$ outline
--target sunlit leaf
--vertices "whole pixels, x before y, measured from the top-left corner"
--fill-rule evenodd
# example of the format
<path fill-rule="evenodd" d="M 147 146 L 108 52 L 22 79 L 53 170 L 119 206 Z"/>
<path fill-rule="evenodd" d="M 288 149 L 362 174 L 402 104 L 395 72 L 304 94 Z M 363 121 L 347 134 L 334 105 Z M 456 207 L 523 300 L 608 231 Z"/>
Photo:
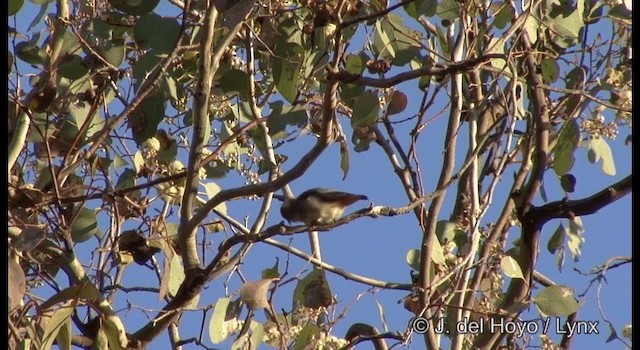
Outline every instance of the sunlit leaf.
<path fill-rule="evenodd" d="M 13 310 L 19 306 L 24 294 L 27 290 L 26 285 L 26 278 L 24 272 L 20 266 L 15 260 L 8 256 L 8 284 L 9 312 L 13 311 Z"/>
<path fill-rule="evenodd" d="M 213 182 L 203 183 L 207 197 L 208 201 L 209 200 L 216 196 L 221 190 L 221 188 L 215 183 Z M 214 208 L 219 211 L 226 214 L 227 210 L 226 204 L 227 203 L 223 202 L 221 203 Z"/>
<path fill-rule="evenodd" d="M 553 316 L 558 317 L 567 316 L 577 311 L 580 305 L 575 298 L 572 289 L 566 286 L 558 285 L 553 285 L 545 288 L 541 291 L 533 299 L 535 304 L 543 315 L 548 316 Z"/>
<path fill-rule="evenodd" d="M 59 332 L 64 325 L 70 318 L 73 313 L 76 303 L 72 302 L 56 310 L 46 324 L 42 338 L 42 342 L 40 348 L 42 350 L 46 350 L 50 349 Z"/>
<path fill-rule="evenodd" d="M 244 334 L 239 338 L 235 340 L 230 349 L 233 350 L 256 350 L 261 342 L 264 335 L 264 329 L 263 325 L 251 319 L 249 327 L 250 331 Z"/>
<path fill-rule="evenodd" d="M 558 64 L 556 59 L 552 58 L 545 58 L 540 62 L 540 66 L 542 73 L 543 80 L 547 83 L 550 84 L 554 82 L 558 79 L 560 71 Z"/>
<path fill-rule="evenodd" d="M 103 328 L 108 340 L 110 350 L 122 350 L 126 349 L 128 341 L 126 333 L 124 326 L 119 318 L 115 315 L 107 315 L 103 322 Z"/>
<path fill-rule="evenodd" d="M 312 342 L 313 338 L 318 336 L 322 330 L 315 324 L 311 323 L 307 323 L 298 334 L 295 340 L 295 343 L 293 349 L 296 350 L 304 350 Z"/>
<path fill-rule="evenodd" d="M 168 291 L 171 296 L 175 296 L 177 293 L 184 280 L 185 276 L 181 258 L 176 254 L 174 254 L 171 260 L 168 283 Z"/>
<path fill-rule="evenodd" d="M 519 278 L 524 280 L 524 276 L 519 264 L 513 257 L 509 256 L 503 256 L 500 263 L 501 268 L 505 274 L 507 276 L 513 279 L 515 278 Z"/>
<path fill-rule="evenodd" d="M 407 252 L 407 253 L 405 258 L 408 265 L 414 269 L 415 271 L 419 271 L 420 269 L 420 251 L 417 249 L 412 249 Z"/>
<path fill-rule="evenodd" d="M 588 158 L 591 163 L 596 163 L 602 159 L 602 170 L 605 174 L 613 176 L 616 174 L 616 170 L 611 149 L 607 142 L 602 138 L 591 138 L 588 143 Z"/>

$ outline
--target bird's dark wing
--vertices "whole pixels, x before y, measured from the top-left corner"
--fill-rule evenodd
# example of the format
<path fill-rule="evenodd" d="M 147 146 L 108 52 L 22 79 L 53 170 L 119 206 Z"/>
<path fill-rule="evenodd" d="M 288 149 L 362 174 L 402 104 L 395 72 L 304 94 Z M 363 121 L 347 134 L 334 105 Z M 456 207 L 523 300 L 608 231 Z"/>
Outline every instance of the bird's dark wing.
<path fill-rule="evenodd" d="M 359 200 L 366 200 L 369 198 L 367 196 L 354 194 L 322 188 L 314 188 L 304 192 L 298 197 L 298 201 L 302 201 L 309 197 L 309 196 L 313 194 L 317 196 L 318 200 L 325 202 L 329 202 L 340 203 L 344 205 L 348 205 L 353 203 Z"/>

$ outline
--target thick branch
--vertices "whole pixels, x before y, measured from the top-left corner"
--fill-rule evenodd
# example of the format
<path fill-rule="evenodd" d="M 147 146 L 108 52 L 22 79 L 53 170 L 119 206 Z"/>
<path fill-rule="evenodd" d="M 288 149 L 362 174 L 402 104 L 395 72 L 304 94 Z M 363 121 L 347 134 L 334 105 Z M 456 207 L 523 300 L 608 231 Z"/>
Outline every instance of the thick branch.
<path fill-rule="evenodd" d="M 589 197 L 576 200 L 564 200 L 552 202 L 536 208 L 532 208 L 531 217 L 540 227 L 550 220 L 561 218 L 571 218 L 575 216 L 582 216 L 594 214 L 599 210 L 617 200 L 628 194 L 632 191 L 632 183 L 631 174 L 629 176 Z"/>

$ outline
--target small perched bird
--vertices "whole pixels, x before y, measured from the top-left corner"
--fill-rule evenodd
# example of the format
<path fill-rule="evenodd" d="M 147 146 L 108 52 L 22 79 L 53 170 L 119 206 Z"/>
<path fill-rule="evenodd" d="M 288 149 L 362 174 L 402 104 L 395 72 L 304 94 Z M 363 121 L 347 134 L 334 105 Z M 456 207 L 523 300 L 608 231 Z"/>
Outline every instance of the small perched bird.
<path fill-rule="evenodd" d="M 291 222 L 302 222 L 308 225 L 318 225 L 331 223 L 339 218 L 343 213 L 346 207 L 360 200 L 368 200 L 367 196 L 321 188 L 312 188 L 300 194 L 297 198 L 276 197 L 284 201 L 280 209 L 282 217 Z"/>

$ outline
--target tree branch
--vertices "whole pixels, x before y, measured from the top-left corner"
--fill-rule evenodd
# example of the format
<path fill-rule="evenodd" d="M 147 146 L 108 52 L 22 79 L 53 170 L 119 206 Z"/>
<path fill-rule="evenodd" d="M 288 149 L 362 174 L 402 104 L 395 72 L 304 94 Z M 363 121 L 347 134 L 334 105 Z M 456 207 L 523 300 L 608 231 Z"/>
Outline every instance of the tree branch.
<path fill-rule="evenodd" d="M 632 176 L 628 175 L 627 177 L 586 198 L 575 200 L 569 200 L 565 199 L 549 203 L 539 207 L 532 207 L 531 217 L 540 227 L 550 220 L 561 218 L 571 218 L 575 216 L 582 216 L 594 214 L 599 210 L 623 197 L 632 191 Z"/>

